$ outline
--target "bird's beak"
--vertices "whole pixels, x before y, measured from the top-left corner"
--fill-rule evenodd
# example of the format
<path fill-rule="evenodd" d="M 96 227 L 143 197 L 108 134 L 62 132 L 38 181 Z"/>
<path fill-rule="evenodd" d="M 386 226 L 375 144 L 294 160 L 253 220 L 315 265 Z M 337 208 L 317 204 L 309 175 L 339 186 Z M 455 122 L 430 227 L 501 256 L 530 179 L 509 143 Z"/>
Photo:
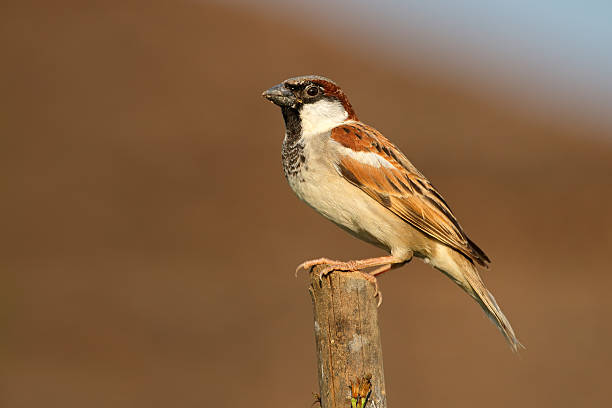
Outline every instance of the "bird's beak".
<path fill-rule="evenodd" d="M 263 92 L 262 96 L 277 105 L 281 107 L 294 107 L 296 104 L 296 98 L 290 90 L 286 88 L 283 84 L 279 84 Z"/>

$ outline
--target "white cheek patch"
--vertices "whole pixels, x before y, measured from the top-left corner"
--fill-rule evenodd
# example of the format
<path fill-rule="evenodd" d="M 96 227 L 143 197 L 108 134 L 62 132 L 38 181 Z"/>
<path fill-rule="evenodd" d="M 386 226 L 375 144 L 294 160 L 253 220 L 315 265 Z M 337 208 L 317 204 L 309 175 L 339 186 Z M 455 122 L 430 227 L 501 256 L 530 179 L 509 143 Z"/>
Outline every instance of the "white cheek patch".
<path fill-rule="evenodd" d="M 355 152 L 353 150 L 340 145 L 341 149 L 341 152 L 353 159 L 363 164 L 378 168 L 382 167 L 391 168 L 391 169 L 395 168 L 390 162 L 376 153 L 360 151 Z"/>
<path fill-rule="evenodd" d="M 313 103 L 308 103 L 303 105 L 300 112 L 302 131 L 302 135 L 308 135 L 319 134 L 330 130 L 343 122 L 348 118 L 348 114 L 340 102 L 324 99 Z"/>

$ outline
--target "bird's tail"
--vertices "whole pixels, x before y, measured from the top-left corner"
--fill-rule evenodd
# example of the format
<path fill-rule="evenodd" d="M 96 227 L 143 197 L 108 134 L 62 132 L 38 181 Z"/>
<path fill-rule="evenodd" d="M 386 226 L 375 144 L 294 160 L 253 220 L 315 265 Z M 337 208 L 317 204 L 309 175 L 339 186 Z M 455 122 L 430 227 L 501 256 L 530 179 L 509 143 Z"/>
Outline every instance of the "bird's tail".
<path fill-rule="evenodd" d="M 453 252 L 451 256 L 453 262 L 449 262 L 443 267 L 434 265 L 453 280 L 469 294 L 471 295 L 482 308 L 490 320 L 495 324 L 506 339 L 513 351 L 517 352 L 519 348 L 524 348 L 517 338 L 510 323 L 503 313 L 492 294 L 486 288 L 475 266 L 456 252 L 449 250 Z"/>

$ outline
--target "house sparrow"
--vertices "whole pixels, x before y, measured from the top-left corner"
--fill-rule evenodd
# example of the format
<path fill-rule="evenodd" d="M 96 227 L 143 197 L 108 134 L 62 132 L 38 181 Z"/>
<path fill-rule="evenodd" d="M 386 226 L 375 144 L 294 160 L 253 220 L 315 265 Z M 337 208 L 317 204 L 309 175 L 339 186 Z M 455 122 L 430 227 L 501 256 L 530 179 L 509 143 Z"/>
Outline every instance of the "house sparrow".
<path fill-rule="evenodd" d="M 282 147 L 282 160 L 284 172 L 290 186 L 298 197 L 335 224 L 357 237 L 390 252 L 389 256 L 343 262 L 324 258 L 303 262 L 298 268 L 310 269 L 321 264 L 320 277 L 332 271 L 361 271 L 367 268 L 377 268 L 365 275 L 375 282 L 374 276 L 407 263 L 415 256 L 447 275 L 476 301 L 504 335 L 514 352 L 521 346 L 509 322 L 479 276 L 476 265 L 485 266 L 491 260 L 465 233 L 443 198 L 432 185 L 394 145 L 375 129 L 359 121 L 345 93 L 332 81 L 323 77 L 314 75 L 291 78 L 265 91 L 262 96 L 280 107 L 285 123 L 286 131 Z"/>

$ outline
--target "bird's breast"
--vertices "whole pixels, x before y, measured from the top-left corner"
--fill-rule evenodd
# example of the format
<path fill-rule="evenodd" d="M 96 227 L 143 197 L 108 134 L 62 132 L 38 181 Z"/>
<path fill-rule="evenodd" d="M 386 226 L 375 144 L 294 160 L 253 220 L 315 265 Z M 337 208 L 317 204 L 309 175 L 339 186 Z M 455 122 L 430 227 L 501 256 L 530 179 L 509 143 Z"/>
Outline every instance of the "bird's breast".
<path fill-rule="evenodd" d="M 335 168 L 336 157 L 327 142 L 323 139 L 302 140 L 300 147 L 283 146 L 283 165 L 288 183 L 298 197 L 326 218 L 359 238 L 396 254 L 400 254 L 407 249 L 419 250 L 421 245 L 415 242 L 421 235 L 411 226 L 374 200 L 363 191 L 346 180 Z"/>

